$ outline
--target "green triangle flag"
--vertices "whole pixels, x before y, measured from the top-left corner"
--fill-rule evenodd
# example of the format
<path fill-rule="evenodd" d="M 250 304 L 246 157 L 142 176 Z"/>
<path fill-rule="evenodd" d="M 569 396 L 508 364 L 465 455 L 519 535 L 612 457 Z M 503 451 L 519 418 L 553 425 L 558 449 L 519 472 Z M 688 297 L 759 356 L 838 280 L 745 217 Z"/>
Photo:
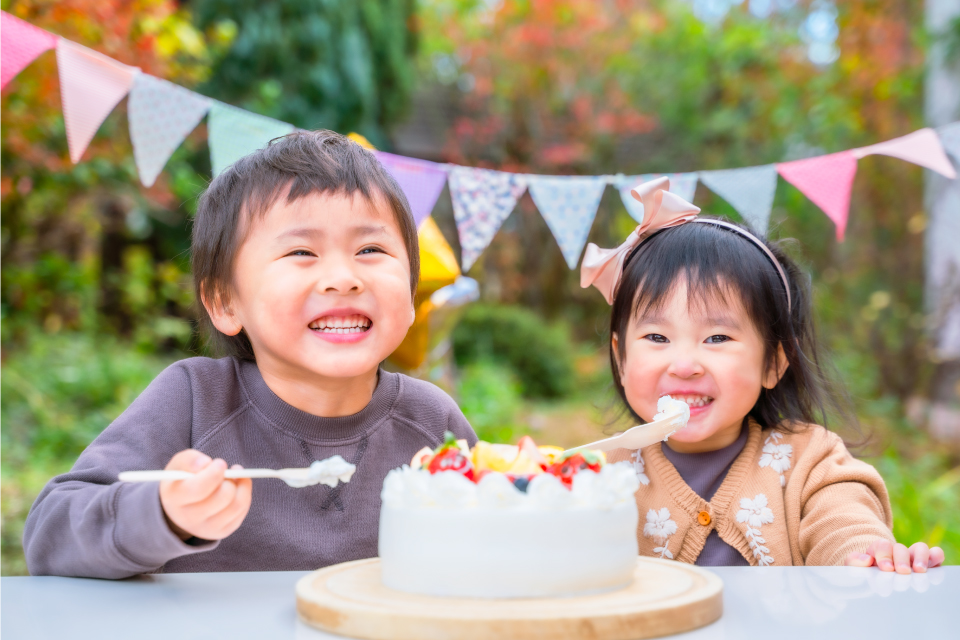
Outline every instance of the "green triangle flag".
<path fill-rule="evenodd" d="M 225 169 L 241 158 L 266 146 L 272 139 L 284 136 L 294 131 L 293 125 L 247 111 L 215 100 L 210 109 L 208 121 L 208 135 L 213 175 L 218 175 Z"/>

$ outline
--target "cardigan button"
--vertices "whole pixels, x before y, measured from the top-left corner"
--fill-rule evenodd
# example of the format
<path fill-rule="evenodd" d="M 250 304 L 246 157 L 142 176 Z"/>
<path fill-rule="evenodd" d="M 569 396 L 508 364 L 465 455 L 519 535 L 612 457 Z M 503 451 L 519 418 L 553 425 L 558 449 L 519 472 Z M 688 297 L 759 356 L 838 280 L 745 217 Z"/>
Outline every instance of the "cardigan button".
<path fill-rule="evenodd" d="M 708 526 L 711 522 L 711 517 L 709 513 L 705 511 L 701 511 L 698 515 L 697 520 L 700 525 L 704 526 Z"/>

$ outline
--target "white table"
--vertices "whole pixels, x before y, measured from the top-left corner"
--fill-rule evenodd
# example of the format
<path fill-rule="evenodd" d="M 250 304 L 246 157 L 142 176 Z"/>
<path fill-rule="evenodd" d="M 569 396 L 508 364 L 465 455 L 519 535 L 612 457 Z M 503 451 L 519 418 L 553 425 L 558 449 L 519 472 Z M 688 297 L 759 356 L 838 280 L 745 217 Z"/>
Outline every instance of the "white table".
<path fill-rule="evenodd" d="M 294 585 L 305 572 L 268 572 L 260 573 L 176 574 L 146 576 L 120 581 L 48 577 L 8 577 L 0 579 L 0 634 L 4 640 L 91 639 L 177 640 L 223 638 L 260 638 L 306 640 L 338 638 L 303 625 L 296 619 Z M 724 615 L 717 623 L 674 638 L 705 640 L 751 638 L 766 640 L 854 638 L 912 640 L 960 637 L 960 565 L 909 576 L 881 573 L 875 569 L 776 567 L 756 568 L 724 567 L 712 569 L 724 580 Z"/>

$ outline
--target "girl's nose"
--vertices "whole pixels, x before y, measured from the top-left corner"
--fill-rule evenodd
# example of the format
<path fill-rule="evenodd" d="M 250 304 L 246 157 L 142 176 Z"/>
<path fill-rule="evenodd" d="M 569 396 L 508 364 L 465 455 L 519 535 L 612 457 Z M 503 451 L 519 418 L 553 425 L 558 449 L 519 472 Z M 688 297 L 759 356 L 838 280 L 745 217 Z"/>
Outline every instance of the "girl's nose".
<path fill-rule="evenodd" d="M 704 369 L 697 359 L 689 356 L 685 356 L 672 361 L 668 369 L 668 374 L 684 379 L 700 376 L 704 373 Z"/>

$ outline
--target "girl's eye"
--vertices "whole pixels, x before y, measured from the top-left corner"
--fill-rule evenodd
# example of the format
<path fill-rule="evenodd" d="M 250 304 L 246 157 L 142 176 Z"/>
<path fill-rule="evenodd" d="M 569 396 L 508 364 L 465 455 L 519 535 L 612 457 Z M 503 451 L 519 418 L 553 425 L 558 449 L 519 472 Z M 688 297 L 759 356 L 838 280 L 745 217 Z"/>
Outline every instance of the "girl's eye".
<path fill-rule="evenodd" d="M 731 338 L 725 335 L 715 335 L 707 338 L 705 342 L 708 344 L 720 344 L 730 340 Z"/>
<path fill-rule="evenodd" d="M 359 251 L 358 255 L 366 255 L 374 253 L 383 253 L 382 249 L 378 247 L 365 247 Z"/>
<path fill-rule="evenodd" d="M 667 338 L 660 334 L 648 334 L 643 338 L 645 339 L 658 344 L 665 344 L 669 342 Z"/>

